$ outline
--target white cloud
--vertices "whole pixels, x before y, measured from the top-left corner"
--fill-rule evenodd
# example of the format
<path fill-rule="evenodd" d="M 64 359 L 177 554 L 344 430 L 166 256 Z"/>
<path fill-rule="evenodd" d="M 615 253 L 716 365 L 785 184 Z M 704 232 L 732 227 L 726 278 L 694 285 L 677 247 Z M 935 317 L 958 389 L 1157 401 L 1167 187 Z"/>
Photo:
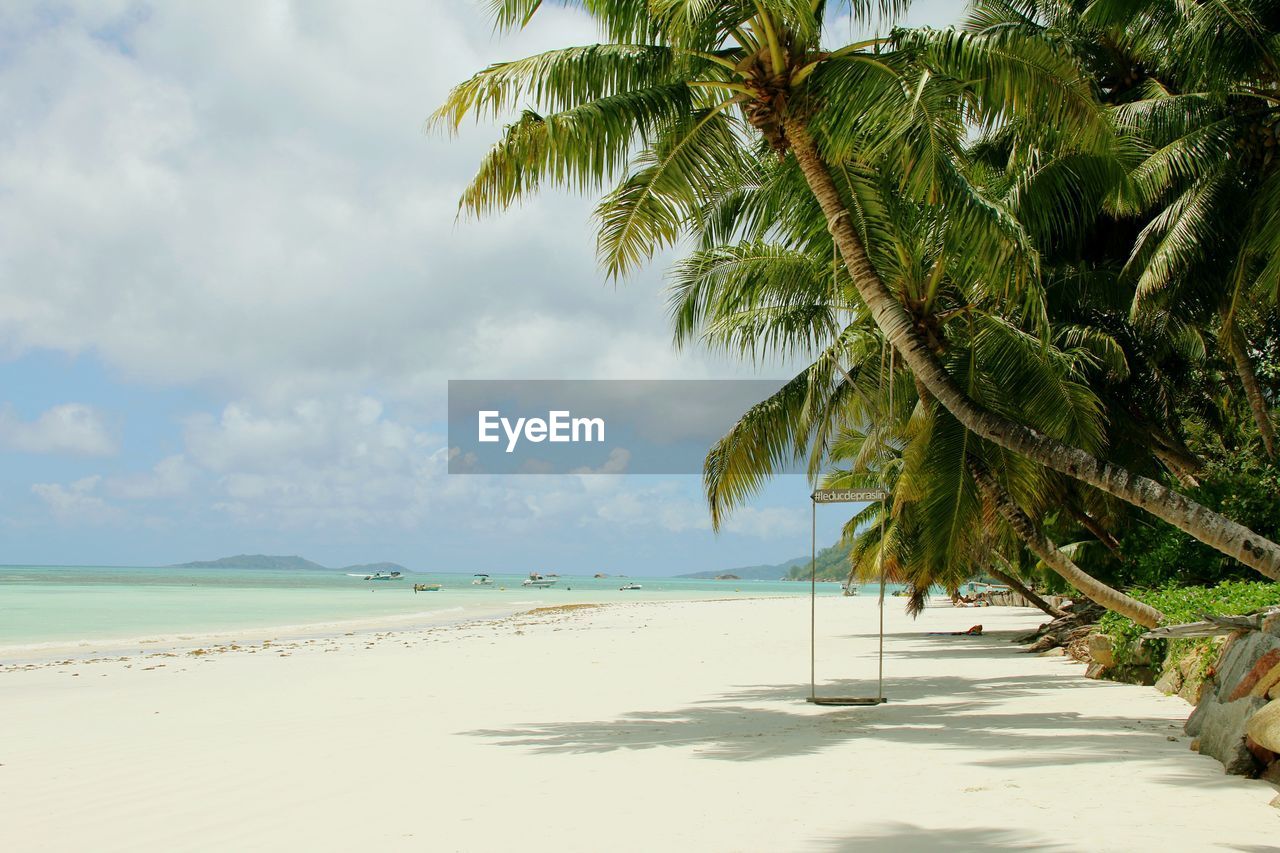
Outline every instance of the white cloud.
<path fill-rule="evenodd" d="M 182 451 L 163 458 L 147 471 L 106 476 L 96 474 L 67 483 L 35 483 L 30 490 L 59 522 L 162 529 L 216 519 L 239 530 L 328 537 L 351 534 L 359 541 L 397 535 L 445 537 L 451 541 L 527 541 L 535 548 L 557 547 L 556 540 L 627 542 L 627 537 L 710 532 L 710 522 L 696 479 L 623 476 L 629 455 L 618 451 L 601 467 L 606 473 L 529 476 L 449 475 L 447 469 L 448 450 L 444 437 L 418 429 L 391 416 L 381 401 L 367 396 L 349 396 L 340 400 L 308 399 L 289 405 L 235 401 L 215 416 L 194 417 L 187 422 Z M 807 531 L 807 515 L 788 508 L 739 509 L 725 527 L 728 532 L 762 541 L 793 538 Z"/>
<path fill-rule="evenodd" d="M 240 400 L 225 407 L 219 418 L 199 417 L 187 422 L 185 461 L 208 473 L 214 481 L 213 506 L 241 523 L 302 527 L 335 524 L 351 527 L 384 524 L 406 526 L 420 522 L 431 500 L 426 485 L 444 471 L 443 439 L 386 417 L 381 402 L 365 396 L 336 400 L 307 399 L 285 407 L 264 407 Z"/>
<path fill-rule="evenodd" d="M 595 506 L 595 520 L 616 527 L 651 528 L 673 533 L 692 531 L 710 531 L 711 524 L 708 510 L 704 500 L 690 496 L 679 482 L 668 480 L 650 484 L 644 480 L 624 481 L 617 484 L 612 494 L 604 497 L 592 496 Z M 784 507 L 746 507 L 737 508 L 724 523 L 723 530 L 729 533 L 764 540 L 789 539 L 798 537 L 808 531 L 809 519 L 806 511 Z M 612 480 L 616 478 L 587 477 L 583 480 Z"/>
<path fill-rule="evenodd" d="M 178 385 L 209 381 L 237 396 L 275 401 L 376 390 L 396 402 L 417 401 L 451 376 L 672 375 L 701 371 L 672 353 L 655 269 L 624 287 L 605 286 L 594 261 L 587 200 L 551 194 L 483 223 L 455 222 L 457 195 L 499 128 L 487 123 L 455 140 L 423 132 L 424 121 L 453 83 L 493 61 L 596 38 L 593 28 L 574 10 L 547 8 L 527 31 L 495 39 L 480 10 L 444 0 L 366 5 L 314 2 L 187 4 L 71 3 L 56 17 L 0 8 L 0 33 L 9 33 L 0 74 L 0 105 L 9 119 L 0 130 L 0 350 L 93 351 L 126 379 Z"/>
<path fill-rule="evenodd" d="M 682 532 L 692 530 L 710 530 L 710 524 L 705 508 L 671 488 L 638 486 L 624 489 L 607 499 L 598 502 L 596 506 L 596 520 L 615 528 L 651 528 L 668 532 Z"/>
<path fill-rule="evenodd" d="M 38 483 L 32 485 L 31 490 L 39 499 L 43 501 L 58 520 L 65 523 L 76 523 L 85 522 L 93 524 L 105 523 L 118 517 L 120 512 L 94 493 L 101 479 L 97 474 L 77 480 L 66 486 L 54 483 Z"/>
<path fill-rule="evenodd" d="M 570 470 L 573 475 L 590 476 L 593 480 L 599 476 L 615 476 L 625 474 L 631 459 L 631 452 L 625 448 L 613 448 L 606 459 L 599 467 L 584 466 Z M 587 483 L 588 487 L 593 484 Z"/>
<path fill-rule="evenodd" d="M 429 523 L 449 529 L 525 531 L 556 525 L 574 526 L 615 524 L 676 530 L 692 529 L 688 520 L 704 516 L 672 482 L 656 483 L 622 477 L 630 455 L 616 449 L 596 474 L 497 477 L 447 474 L 448 449 L 444 437 L 414 428 L 387 415 L 382 402 L 364 395 L 335 402 L 316 399 L 275 407 L 240 401 L 227 405 L 219 417 L 197 417 L 187 423 L 184 454 L 161 463 L 152 474 L 132 484 L 134 494 L 144 493 L 171 467 L 185 484 L 206 475 L 211 489 L 209 500 L 217 509 L 241 525 L 295 528 L 384 526 L 410 528 Z M 121 483 L 113 481 L 113 494 L 127 494 Z"/>
<path fill-rule="evenodd" d="M 0 406 L 0 449 L 29 453 L 78 455 L 83 456 L 107 456 L 117 452 L 117 444 L 110 434 L 102 414 L 94 407 L 78 403 L 67 403 L 54 406 L 42 413 L 33 421 L 23 421 L 10 406 Z"/>
<path fill-rule="evenodd" d="M 747 535 L 763 539 L 793 538 L 809 531 L 810 522 L 809 512 L 803 509 L 782 507 L 756 507 L 748 506 L 736 509 L 724 524 L 724 529 L 732 533 Z"/>
<path fill-rule="evenodd" d="M 182 453 L 163 458 L 147 473 L 113 477 L 107 481 L 106 488 L 113 496 L 131 500 L 145 500 L 157 498 L 170 498 L 186 494 L 200 473 L 198 468 L 190 463 Z"/>

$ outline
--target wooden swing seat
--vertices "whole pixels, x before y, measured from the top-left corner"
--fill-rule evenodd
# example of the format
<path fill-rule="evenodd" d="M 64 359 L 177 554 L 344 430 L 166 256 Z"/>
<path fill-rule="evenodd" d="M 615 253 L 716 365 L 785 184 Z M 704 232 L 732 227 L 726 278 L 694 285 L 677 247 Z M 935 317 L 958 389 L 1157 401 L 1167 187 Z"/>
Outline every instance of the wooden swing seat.
<path fill-rule="evenodd" d="M 810 696 L 805 700 L 812 704 L 826 706 L 873 706 L 886 703 L 887 699 L 883 697 L 820 697 Z"/>

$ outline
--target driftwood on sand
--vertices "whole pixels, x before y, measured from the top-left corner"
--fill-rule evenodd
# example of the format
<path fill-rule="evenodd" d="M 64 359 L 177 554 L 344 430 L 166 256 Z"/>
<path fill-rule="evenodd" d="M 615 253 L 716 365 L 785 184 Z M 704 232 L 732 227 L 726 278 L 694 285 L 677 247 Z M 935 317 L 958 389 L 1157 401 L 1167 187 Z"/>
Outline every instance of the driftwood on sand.
<path fill-rule="evenodd" d="M 1102 608 L 1085 599 L 1080 599 L 1063 608 L 1067 614 L 1041 625 L 1037 630 L 1025 635 L 1014 638 L 1015 643 L 1030 644 L 1025 651 L 1038 653 L 1061 647 L 1066 648 L 1067 653 L 1080 660 L 1084 659 L 1081 645 L 1092 630 L 1092 626 L 1104 612 Z"/>

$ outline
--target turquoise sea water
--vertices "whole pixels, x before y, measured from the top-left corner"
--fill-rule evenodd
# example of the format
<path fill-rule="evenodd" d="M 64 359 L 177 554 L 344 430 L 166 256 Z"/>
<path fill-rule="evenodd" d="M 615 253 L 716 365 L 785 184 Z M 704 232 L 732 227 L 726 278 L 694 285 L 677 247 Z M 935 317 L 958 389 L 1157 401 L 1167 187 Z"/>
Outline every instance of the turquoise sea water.
<path fill-rule="evenodd" d="M 541 589 L 521 587 L 522 575 L 493 575 L 493 587 L 473 587 L 471 575 L 410 572 L 401 581 L 369 582 L 334 571 L 202 569 L 106 567 L 0 567 L 0 647 L 171 637 L 265 628 L 293 628 L 386 618 L 400 624 L 431 624 L 494 616 L 537 607 L 573 603 L 799 595 L 809 594 L 808 583 L 769 581 L 719 581 L 670 578 L 597 579 L 562 575 L 556 587 Z M 414 593 L 413 583 L 442 583 L 440 592 Z M 819 583 L 819 595 L 840 595 L 838 583 Z M 618 587 L 630 579 L 643 585 L 641 591 L 620 591 Z"/>

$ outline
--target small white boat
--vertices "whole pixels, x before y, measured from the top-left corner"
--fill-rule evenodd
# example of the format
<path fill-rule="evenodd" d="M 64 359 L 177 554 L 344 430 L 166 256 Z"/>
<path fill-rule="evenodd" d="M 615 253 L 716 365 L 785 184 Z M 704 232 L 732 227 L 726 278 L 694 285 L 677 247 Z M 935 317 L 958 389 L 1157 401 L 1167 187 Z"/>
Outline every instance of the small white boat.
<path fill-rule="evenodd" d="M 620 591 L 637 590 L 641 590 L 642 586 L 639 584 L 634 582 L 630 582 L 620 587 Z"/>
<path fill-rule="evenodd" d="M 522 581 L 522 586 L 543 588 L 555 585 L 558 581 L 558 577 L 546 577 L 536 572 L 532 572 L 528 578 Z"/>
<path fill-rule="evenodd" d="M 472 584 L 482 586 L 493 585 L 493 581 L 488 574 L 478 573 L 473 576 Z"/>
<path fill-rule="evenodd" d="M 372 574 L 365 574 L 347 573 L 348 576 L 360 578 L 367 581 L 382 581 L 403 580 L 402 572 L 396 571 L 387 572 L 379 571 Z"/>

